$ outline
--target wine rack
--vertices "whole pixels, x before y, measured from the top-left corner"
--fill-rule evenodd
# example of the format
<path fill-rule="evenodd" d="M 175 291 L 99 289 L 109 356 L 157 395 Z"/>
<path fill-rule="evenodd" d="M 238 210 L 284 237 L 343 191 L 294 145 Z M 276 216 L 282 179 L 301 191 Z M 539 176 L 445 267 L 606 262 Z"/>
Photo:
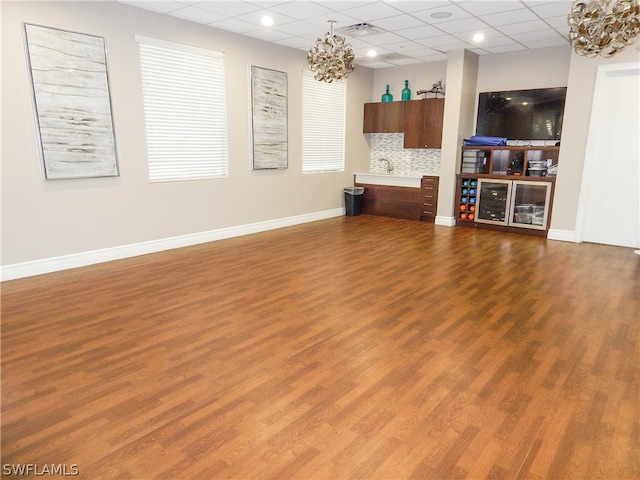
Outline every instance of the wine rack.
<path fill-rule="evenodd" d="M 476 215 L 476 207 L 478 192 L 478 179 L 471 177 L 462 177 L 460 180 L 460 185 L 458 189 L 459 194 L 458 203 L 458 210 L 457 215 L 458 221 L 467 221 L 474 222 Z"/>

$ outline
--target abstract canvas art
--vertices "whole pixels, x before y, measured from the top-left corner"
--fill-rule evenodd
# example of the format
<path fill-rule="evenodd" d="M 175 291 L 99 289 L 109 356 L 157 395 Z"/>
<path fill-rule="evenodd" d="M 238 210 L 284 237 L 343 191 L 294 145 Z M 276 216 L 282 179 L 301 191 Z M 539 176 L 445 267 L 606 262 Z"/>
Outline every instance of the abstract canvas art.
<path fill-rule="evenodd" d="M 29 24 L 24 24 L 39 139 L 44 167 L 44 174 L 46 180 L 119 176 L 107 72 L 104 39 L 100 37 Z"/>
<path fill-rule="evenodd" d="M 287 74 L 283 72 L 252 66 L 251 71 L 253 161 L 253 170 L 270 169 L 286 169 L 288 165 L 287 109 Z"/>

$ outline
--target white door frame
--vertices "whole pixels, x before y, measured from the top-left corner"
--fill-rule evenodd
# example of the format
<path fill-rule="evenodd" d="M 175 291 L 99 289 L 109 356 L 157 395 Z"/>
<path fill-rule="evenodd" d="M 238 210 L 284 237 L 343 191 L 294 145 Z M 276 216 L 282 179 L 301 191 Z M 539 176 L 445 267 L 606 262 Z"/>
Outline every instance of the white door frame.
<path fill-rule="evenodd" d="M 627 73 L 640 76 L 640 62 L 635 62 L 631 63 L 626 63 L 610 65 L 602 65 L 598 66 L 594 92 L 594 96 L 585 155 L 585 161 L 579 198 L 576 222 L 577 242 L 583 242 L 587 211 L 587 201 L 591 184 L 591 178 L 594 174 L 594 166 L 597 161 L 599 136 L 598 133 L 602 127 L 604 116 L 602 113 L 606 107 L 605 89 L 604 88 L 608 77 L 615 74 L 623 74 Z M 640 185 L 640 173 L 638 180 Z"/>

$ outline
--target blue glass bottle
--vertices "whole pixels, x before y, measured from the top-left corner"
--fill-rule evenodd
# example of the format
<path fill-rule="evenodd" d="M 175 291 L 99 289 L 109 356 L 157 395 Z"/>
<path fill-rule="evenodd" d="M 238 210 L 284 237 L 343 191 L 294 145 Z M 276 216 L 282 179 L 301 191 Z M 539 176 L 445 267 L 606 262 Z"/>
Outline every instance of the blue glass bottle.
<path fill-rule="evenodd" d="M 386 85 L 386 93 L 382 95 L 382 102 L 392 102 L 393 100 L 393 96 L 390 92 L 390 86 L 388 85 Z"/>
<path fill-rule="evenodd" d="M 401 93 L 401 97 L 402 101 L 407 101 L 411 100 L 411 91 L 408 86 L 408 80 L 405 80 L 405 86 Z"/>

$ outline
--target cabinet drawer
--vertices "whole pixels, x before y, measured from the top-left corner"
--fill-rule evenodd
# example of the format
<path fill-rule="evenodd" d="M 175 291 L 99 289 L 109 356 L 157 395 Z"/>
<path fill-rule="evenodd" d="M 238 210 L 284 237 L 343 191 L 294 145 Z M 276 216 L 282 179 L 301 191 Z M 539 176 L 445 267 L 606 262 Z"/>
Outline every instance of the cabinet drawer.
<path fill-rule="evenodd" d="M 437 203 L 438 193 L 439 177 L 433 176 L 423 176 L 421 182 L 421 221 L 434 222 L 437 212 Z"/>

